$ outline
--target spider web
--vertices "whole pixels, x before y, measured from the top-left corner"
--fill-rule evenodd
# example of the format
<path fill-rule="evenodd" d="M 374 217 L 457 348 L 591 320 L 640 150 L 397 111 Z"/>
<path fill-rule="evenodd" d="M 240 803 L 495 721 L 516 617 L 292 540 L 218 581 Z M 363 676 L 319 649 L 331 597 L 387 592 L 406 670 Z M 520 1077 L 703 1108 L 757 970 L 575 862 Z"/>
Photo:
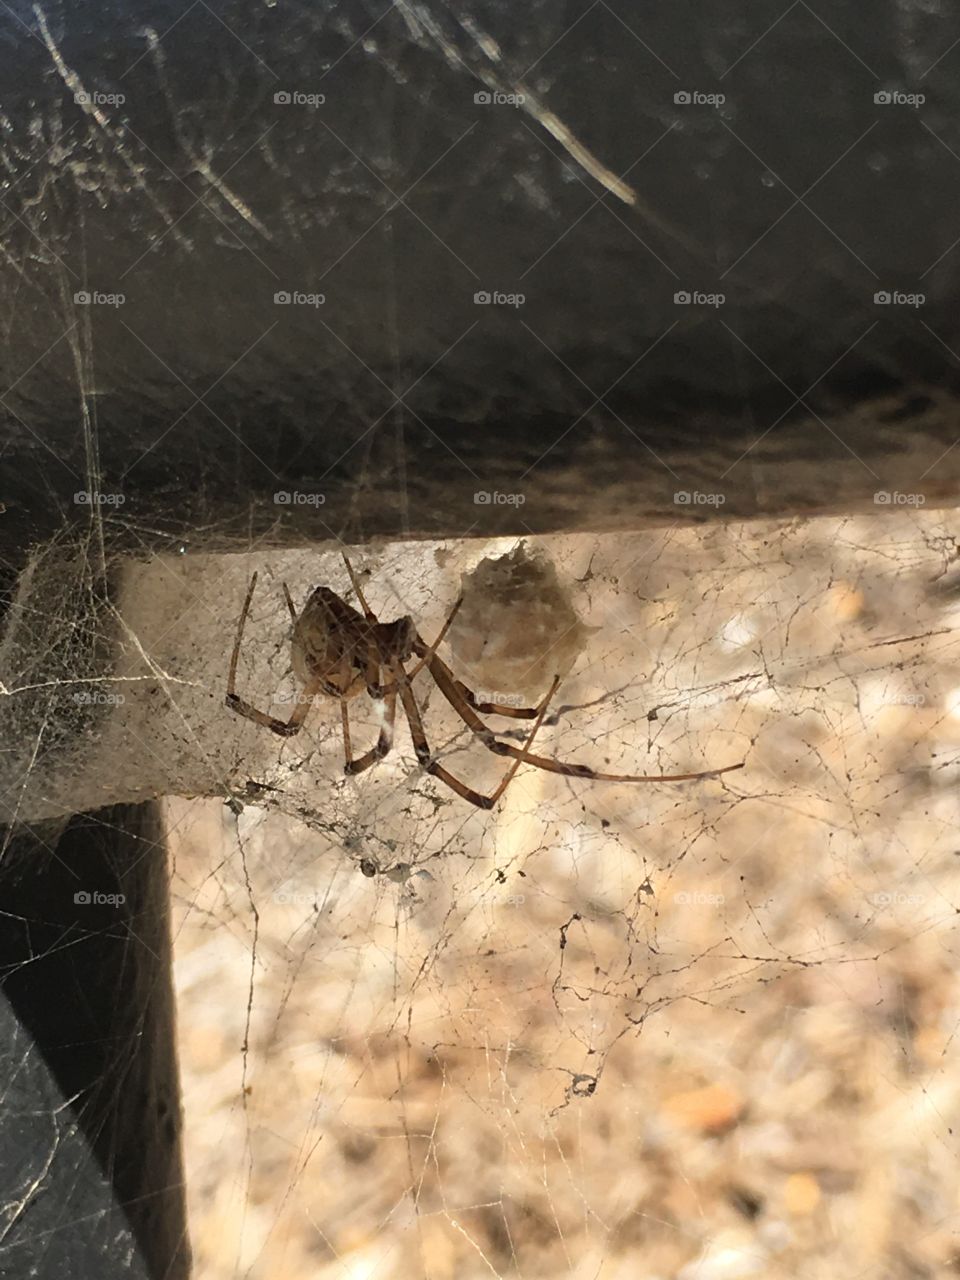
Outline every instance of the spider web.
<path fill-rule="evenodd" d="M 948 971 L 958 899 L 954 800 L 958 723 L 954 516 L 916 514 L 535 541 L 555 562 L 592 634 L 587 651 L 563 686 L 540 749 L 617 771 L 703 769 L 745 759 L 743 772 L 685 786 L 600 784 L 522 769 L 494 814 L 478 812 L 421 772 L 402 726 L 390 757 L 361 777 L 343 777 L 337 709 L 323 703 L 299 737 L 285 741 L 219 710 L 233 628 L 251 568 L 261 573 L 239 668 L 243 694 L 283 716 L 293 689 L 283 579 L 299 604 L 318 582 L 349 594 L 336 551 L 149 561 L 125 584 L 122 612 L 138 662 L 161 674 L 136 699 L 170 706 L 151 738 L 162 788 L 199 791 L 215 776 L 217 799 L 168 801 L 192 1233 L 202 1275 L 437 1275 L 595 1275 L 612 1264 L 687 1277 L 753 1267 L 784 1277 L 820 1264 L 853 1273 L 896 1252 L 861 1225 L 881 1219 L 917 1253 L 947 1247 L 950 1218 L 917 1205 L 949 1202 L 956 1178 L 946 1120 L 954 1075 L 954 982 Z M 385 620 L 409 611 L 431 637 L 454 600 L 462 571 L 514 544 L 446 543 L 355 550 L 372 608 Z M 481 750 L 422 674 L 415 682 L 432 746 L 455 772 L 488 790 L 504 763 Z M 359 698 L 354 742 L 373 742 L 379 722 Z M 908 1186 L 867 1175 L 876 1160 L 911 1171 Z M 840 1225 L 826 1238 L 815 1226 L 827 1202 Z"/>
<path fill-rule="evenodd" d="M 143 555 L 101 588 L 99 545 L 109 546 L 109 522 L 94 527 L 86 543 L 45 546 L 25 573 L 2 650 L 9 753 L 25 763 L 11 812 L 54 822 L 94 794 L 105 802 L 166 794 L 166 801 L 192 1243 L 200 1275 L 602 1275 L 610 1266 L 676 1276 L 847 1273 L 950 1252 L 957 1178 L 948 1121 L 955 1089 L 956 987 L 951 959 L 960 886 L 955 833 L 960 694 L 956 633 L 960 517 L 914 510 L 890 515 L 525 540 L 555 565 L 590 639 L 542 728 L 539 750 L 614 771 L 696 771 L 745 760 L 742 772 L 684 785 L 598 783 L 522 768 L 494 813 L 479 812 L 421 771 L 402 722 L 391 755 L 362 776 L 344 777 L 337 708 L 322 701 L 299 736 L 283 741 L 223 708 L 226 668 L 240 605 L 253 568 L 260 576 L 240 658 L 239 689 L 257 705 L 285 717 L 294 692 L 284 580 L 298 606 L 318 583 L 351 597 L 338 548 L 209 557 Z M 350 550 L 372 608 L 384 621 L 408 613 L 434 636 L 468 572 L 483 558 L 514 552 L 516 540 L 373 545 Z M 446 765 L 483 791 L 492 789 L 505 763 L 481 749 L 423 673 L 414 682 L 431 745 Z M 380 720 L 362 697 L 352 711 L 357 749 L 375 740 Z M 527 727 L 490 719 L 518 742 Z M 828 1206 L 835 1234 L 820 1230 Z"/>
<path fill-rule="evenodd" d="M 485 1277 L 930 1275 L 955 1264 L 958 1177 L 951 1123 L 957 1104 L 955 919 L 960 900 L 956 801 L 959 704 L 957 514 L 913 511 L 866 517 L 527 539 L 555 563 L 592 638 L 543 728 L 539 749 L 614 771 L 678 772 L 746 761 L 741 773 L 680 786 L 601 784 L 522 769 L 494 814 L 478 813 L 420 770 L 402 721 L 390 757 L 357 779 L 343 777 L 337 709 L 321 704 L 300 736 L 284 743 L 224 710 L 225 666 L 250 572 L 260 573 L 239 670 L 243 695 L 282 716 L 294 691 L 283 580 L 299 605 L 318 583 L 350 596 L 337 544 L 284 553 L 252 540 L 244 555 L 143 555 L 115 564 L 111 538 L 133 518 L 99 507 L 79 543 L 65 534 L 37 550 L 19 583 L 0 650 L 5 851 L 17 822 L 45 822 L 51 839 L 68 814 L 110 802 L 166 796 L 192 1243 L 201 1277 Z M 386 620 L 409 612 L 429 639 L 479 559 L 512 552 L 514 541 L 452 541 L 351 548 L 373 609 Z M 415 684 L 431 744 L 447 767 L 489 791 L 505 765 L 481 749 L 423 674 Z M 71 341 L 88 450 L 87 489 L 100 491 L 92 341 L 81 325 Z M 353 717 L 356 746 L 372 743 L 380 725 L 362 698 Z"/>

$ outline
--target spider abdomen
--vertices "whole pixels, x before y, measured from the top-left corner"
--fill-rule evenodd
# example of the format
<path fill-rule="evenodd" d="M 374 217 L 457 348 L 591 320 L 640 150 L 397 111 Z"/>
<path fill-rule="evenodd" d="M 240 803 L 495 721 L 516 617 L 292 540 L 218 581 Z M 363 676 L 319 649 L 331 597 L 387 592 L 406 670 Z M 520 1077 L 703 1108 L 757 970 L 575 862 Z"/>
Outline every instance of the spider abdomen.
<path fill-rule="evenodd" d="M 294 624 L 291 648 L 292 667 L 297 678 L 303 685 L 319 679 L 332 688 L 324 692 L 347 698 L 357 696 L 365 687 L 365 653 L 371 628 L 367 620 L 329 588 L 319 587 L 312 592 Z"/>
<path fill-rule="evenodd" d="M 291 652 L 293 671 L 303 685 L 319 679 L 328 695 L 349 698 L 355 697 L 368 688 L 372 690 L 380 686 L 380 669 L 395 660 L 405 662 L 411 657 L 416 629 L 412 619 L 406 616 L 389 623 L 370 620 L 349 605 L 331 588 L 318 587 L 311 593 L 294 625 Z"/>

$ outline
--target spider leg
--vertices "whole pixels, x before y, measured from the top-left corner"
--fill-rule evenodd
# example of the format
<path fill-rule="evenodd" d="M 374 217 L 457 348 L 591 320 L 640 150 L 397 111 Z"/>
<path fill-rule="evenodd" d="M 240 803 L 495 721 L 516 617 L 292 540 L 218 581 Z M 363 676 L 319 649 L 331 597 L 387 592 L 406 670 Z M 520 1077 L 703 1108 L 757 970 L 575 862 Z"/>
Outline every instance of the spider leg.
<path fill-rule="evenodd" d="M 372 638 L 369 647 L 366 683 L 369 696 L 377 701 L 397 693 L 396 683 L 381 686 L 377 681 L 379 674 L 380 654 Z M 428 664 L 430 656 L 434 653 L 444 638 L 463 602 L 461 595 L 457 600 L 432 645 L 427 646 L 418 635 L 415 642 L 422 646 L 421 660 L 408 675 L 408 679 L 412 679 Z M 341 553 L 346 568 L 350 577 L 351 583 L 368 622 L 378 623 L 377 617 L 370 608 L 366 600 L 358 578 L 346 554 Z M 378 670 L 371 671 L 375 663 Z"/>
<path fill-rule="evenodd" d="M 381 701 L 389 694 L 396 694 L 396 686 L 384 686 L 379 683 L 381 664 L 381 655 L 375 637 L 375 631 L 370 629 L 364 642 L 366 651 L 364 678 L 368 695 L 373 701 Z M 365 598 L 358 578 L 346 554 L 341 553 L 353 587 L 366 619 L 375 629 L 380 623 Z"/>
<path fill-rule="evenodd" d="M 228 699 L 235 690 L 236 674 L 242 637 L 258 576 L 255 571 L 251 578 L 239 620 L 228 675 Z"/>
<path fill-rule="evenodd" d="M 258 575 L 254 573 L 251 579 L 240 617 L 229 668 L 225 704 L 233 711 L 271 730 L 279 736 L 293 736 L 301 729 L 312 706 L 314 698 L 322 691 L 323 681 L 318 679 L 310 682 L 299 695 L 297 703 L 288 721 L 283 721 L 258 709 L 238 695 L 236 691 L 236 675 L 242 639 Z"/>
<path fill-rule="evenodd" d="M 345 565 L 353 587 L 365 616 L 368 621 L 375 623 L 379 620 L 370 608 L 365 598 L 357 576 L 350 562 L 345 553 L 341 553 Z"/>
<path fill-rule="evenodd" d="M 348 712 L 348 700 L 343 697 L 340 701 L 345 754 L 345 774 L 354 775 L 365 770 L 387 755 L 392 745 L 396 704 L 396 689 L 392 693 L 388 693 L 385 699 L 385 715 L 377 743 L 361 757 L 353 758 L 352 753 Z"/>
<path fill-rule="evenodd" d="M 281 583 L 285 598 L 292 620 L 295 624 L 298 616 L 289 591 L 287 584 L 283 582 Z"/>
<path fill-rule="evenodd" d="M 364 675 L 366 691 L 371 700 L 375 702 L 383 701 L 388 692 L 395 694 L 396 690 L 395 685 L 385 686 L 380 684 L 381 668 L 381 654 L 373 635 L 369 634 L 366 638 L 365 643 L 366 654 Z"/>
<path fill-rule="evenodd" d="M 414 650 L 421 658 L 409 672 L 405 672 L 407 680 L 411 682 L 430 661 L 446 634 L 463 602 L 462 595 L 455 603 L 441 629 L 432 644 L 428 646 L 417 633 L 414 640 Z M 380 697 L 397 693 L 397 685 L 395 681 L 387 685 L 378 687 L 376 695 L 370 695 Z M 368 684 L 368 693 L 370 688 Z"/>
<path fill-rule="evenodd" d="M 399 691 L 403 708 L 409 724 L 418 760 L 427 772 L 438 778 L 464 799 L 480 808 L 488 810 L 494 807 L 511 781 L 522 763 L 530 759 L 527 751 L 541 725 L 550 700 L 559 684 L 559 677 L 555 678 L 549 694 L 542 704 L 538 717 L 529 734 L 523 747 L 516 749 L 516 756 L 512 765 L 492 794 L 484 795 L 475 790 L 434 760 L 424 729 L 420 712 L 406 672 L 396 660 L 391 666 Z"/>
<path fill-rule="evenodd" d="M 462 696 L 457 687 L 458 683 L 451 669 L 435 654 L 428 667 L 441 692 L 464 722 L 486 747 L 495 754 L 522 760 L 546 771 L 595 780 L 621 782 L 677 782 L 704 779 L 744 768 L 744 762 L 711 770 L 673 775 L 624 775 L 602 772 L 585 765 L 565 762 L 556 758 L 532 754 L 528 750 L 530 738 L 522 748 L 500 741 Z M 546 702 L 541 704 L 541 717 L 546 708 Z M 553 694 L 553 685 L 547 701 Z"/>
<path fill-rule="evenodd" d="M 476 711 L 482 714 L 489 715 L 495 714 L 500 716 L 518 719 L 533 719 L 539 714 L 540 707 L 514 707 L 507 704 L 484 702 L 478 701 L 474 692 L 469 687 L 459 680 L 455 680 L 458 691 L 467 703 Z"/>
<path fill-rule="evenodd" d="M 539 713 L 541 704 L 535 707 L 514 707 L 506 705 L 479 701 L 473 690 L 450 673 L 450 677 L 457 690 L 466 703 L 475 711 L 488 715 L 495 714 L 506 717 L 520 719 L 534 719 Z M 453 614 L 433 645 L 428 647 L 419 635 L 415 639 L 414 650 L 422 659 L 410 674 L 411 678 L 429 663 L 452 620 Z M 462 596 L 455 607 L 455 612 L 462 602 Z"/>
<path fill-rule="evenodd" d="M 416 635 L 414 641 L 414 650 L 421 659 L 406 675 L 410 682 L 429 663 L 443 640 L 463 603 L 463 595 L 458 597 L 440 631 L 431 645 L 427 646 L 420 636 Z"/>
<path fill-rule="evenodd" d="M 316 697 L 323 691 L 321 680 L 313 680 L 297 695 L 297 703 L 289 719 L 284 721 L 258 709 L 238 695 L 233 689 L 229 687 L 225 699 L 225 704 L 233 711 L 269 729 L 279 736 L 286 737 L 294 736 L 302 728 Z"/>

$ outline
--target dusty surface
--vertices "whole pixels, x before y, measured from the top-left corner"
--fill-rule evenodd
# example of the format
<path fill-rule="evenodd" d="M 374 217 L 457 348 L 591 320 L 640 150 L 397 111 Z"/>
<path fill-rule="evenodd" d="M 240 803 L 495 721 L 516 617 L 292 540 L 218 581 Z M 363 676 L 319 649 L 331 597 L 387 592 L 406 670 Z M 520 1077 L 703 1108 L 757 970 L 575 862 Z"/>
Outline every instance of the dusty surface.
<path fill-rule="evenodd" d="M 559 778 L 524 768 L 494 814 L 477 813 L 417 770 L 403 730 L 391 758 L 359 779 L 342 780 L 330 710 L 300 739 L 270 743 L 271 768 L 250 773 L 246 752 L 262 753 L 255 725 L 236 740 L 236 775 L 279 790 L 238 813 L 215 800 L 171 801 L 176 960 L 193 1242 L 199 1277 L 464 1278 L 495 1276 L 729 1280 L 735 1277 L 942 1277 L 960 1268 L 956 936 L 960 889 L 956 790 L 960 703 L 954 572 L 960 519 L 913 512 L 887 517 L 637 537 L 546 542 L 594 635 L 559 700 L 583 705 L 544 729 L 544 747 L 585 763 L 698 769 L 745 758 L 745 770 L 703 783 L 633 787 Z M 495 778 L 503 765 L 468 743 L 434 691 L 424 718 L 447 763 L 461 773 Z M 444 588 L 422 593 L 428 635 L 456 592 L 460 565 L 437 555 Z M 244 670 L 250 686 L 283 688 L 285 654 L 278 637 L 268 671 Z M 385 567 L 368 584 L 374 608 L 394 614 Z M 255 619 L 258 628 L 280 620 L 274 602 Z M 404 563 L 398 547 L 378 563 Z"/>

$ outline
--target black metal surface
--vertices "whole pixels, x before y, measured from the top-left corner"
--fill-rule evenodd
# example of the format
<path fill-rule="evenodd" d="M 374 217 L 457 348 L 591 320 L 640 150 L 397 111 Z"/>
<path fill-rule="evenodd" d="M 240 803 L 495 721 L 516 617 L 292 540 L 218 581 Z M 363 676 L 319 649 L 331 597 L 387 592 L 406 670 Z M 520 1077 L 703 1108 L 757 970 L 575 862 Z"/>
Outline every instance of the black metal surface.
<path fill-rule="evenodd" d="M 320 537 L 627 526 L 637 521 L 870 506 L 875 490 L 917 490 L 928 502 L 953 500 L 960 466 L 955 430 L 960 153 L 957 13 L 945 7 L 843 0 L 821 16 L 812 6 L 657 4 L 366 3 L 235 3 L 18 5 L 0 17 L 0 54 L 5 64 L 0 312 L 5 320 L 1 537 L 7 553 L 91 514 L 72 497 L 92 485 L 125 501 L 103 507 L 114 546 L 247 546 L 252 534 L 280 542 Z M 676 491 L 722 493 L 724 503 L 683 511 Z M 874 305 L 877 290 L 925 294 L 924 305 Z M 679 290 L 725 294 L 723 306 L 674 304 Z M 523 306 L 474 304 L 480 290 L 525 294 Z M 126 295 L 122 306 L 74 304 L 81 290 Z M 274 305 L 278 291 L 324 294 L 323 305 Z M 322 494 L 323 505 L 275 504 L 276 491 Z M 876 92 L 924 94 L 922 105 L 875 102 Z M 723 105 L 674 102 L 676 92 L 725 95 Z M 522 106 L 475 102 L 474 94 L 524 94 Z M 325 95 L 323 105 L 274 102 L 275 93 Z M 475 503 L 475 492 L 521 494 L 524 503 Z M 76 93 L 107 95 L 85 109 Z"/>
<path fill-rule="evenodd" d="M 72 1124 L 70 1108 L 49 1073 L 42 1056 L 6 1001 L 0 994 L 0 1073 L 3 1083 L 3 1106 L 0 1110 L 0 1182 L 4 1198 L 3 1240 L 0 1244 L 0 1275 L 6 1280 L 90 1280 L 94 1276 L 109 1280 L 148 1280 L 148 1274 L 136 1248 L 129 1226 L 82 1133 Z"/>
<path fill-rule="evenodd" d="M 0 1245 L 0 1276 L 64 1280 L 120 1277 L 183 1280 L 188 1264 L 180 1150 L 180 1108 L 173 1026 L 164 844 L 156 806 L 118 806 L 73 818 L 61 838 L 24 829 L 8 841 L 0 868 L 4 907 L 0 929 L 0 1178 L 4 1214 Z"/>

